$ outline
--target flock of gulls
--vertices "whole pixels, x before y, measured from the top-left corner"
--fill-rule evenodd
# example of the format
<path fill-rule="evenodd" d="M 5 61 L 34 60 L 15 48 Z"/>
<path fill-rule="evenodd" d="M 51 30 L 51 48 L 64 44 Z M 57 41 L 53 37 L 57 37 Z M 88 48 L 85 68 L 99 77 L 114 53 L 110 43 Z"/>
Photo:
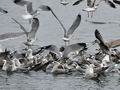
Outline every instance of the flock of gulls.
<path fill-rule="evenodd" d="M 66 29 L 54 12 L 51 7 L 50 7 L 46 5 L 41 5 L 35 10 L 33 10 L 32 6 L 32 2 L 31 2 L 27 0 L 13 0 L 13 3 L 20 6 L 20 7 L 24 7 L 24 5 L 27 12 L 21 17 L 25 19 L 26 20 L 28 20 L 31 28 L 30 27 L 29 33 L 26 29 L 21 23 L 14 18 L 10 18 L 21 28 L 18 28 L 24 32 L 14 32 L 2 34 L 0 36 L 0 40 L 3 40 L 11 38 L 15 38 L 24 35 L 26 36 L 26 42 L 22 43 L 25 45 L 25 49 L 23 49 L 20 51 L 14 50 L 16 51 L 11 51 L 7 49 L 3 50 L 5 51 L 0 50 L 0 64 L 1 70 L 2 70 L 8 73 L 14 73 L 18 72 L 23 73 L 28 73 L 31 71 L 43 71 L 46 73 L 50 73 L 55 75 L 62 74 L 68 74 L 70 75 L 75 73 L 76 72 L 82 75 L 86 78 L 95 79 L 99 79 L 100 76 L 112 73 L 116 73 L 120 76 L 120 69 L 119 65 L 120 61 L 120 52 L 116 47 L 120 46 L 120 39 L 109 41 L 111 42 L 105 42 L 101 34 L 97 28 L 94 33 L 95 35 L 96 40 L 92 41 L 92 45 L 98 44 L 99 48 L 96 49 L 96 53 L 92 54 L 90 54 L 87 52 L 89 48 L 87 44 L 85 43 L 77 43 L 71 44 L 69 43 L 72 35 L 77 28 L 79 27 L 81 20 L 81 16 L 80 14 L 76 15 L 76 17 L 74 21 L 68 30 L 66 30 Z M 36 40 L 36 34 L 39 28 L 39 19 L 36 17 L 43 11 L 50 11 L 59 23 L 63 29 L 64 30 L 64 34 L 62 40 L 63 40 L 65 44 L 59 48 L 55 45 L 51 44 L 46 46 L 36 48 L 38 49 L 33 49 L 34 43 Z M 120 1 L 116 0 L 111 1 L 109 0 L 100 0 L 98 3 L 97 0 L 87 0 L 87 8 L 83 9 L 84 12 L 85 10 L 88 14 L 88 18 L 90 13 L 92 18 L 93 14 L 100 4 L 103 1 L 113 8 L 117 8 L 115 4 L 120 4 Z M 66 5 L 70 3 L 66 1 L 68 0 L 61 0 L 61 5 Z M 4 14 L 10 13 L 9 12 L 1 8 L 0 7 L 0 12 Z M 73 5 L 73 6 L 77 5 L 84 0 L 77 0 Z"/>

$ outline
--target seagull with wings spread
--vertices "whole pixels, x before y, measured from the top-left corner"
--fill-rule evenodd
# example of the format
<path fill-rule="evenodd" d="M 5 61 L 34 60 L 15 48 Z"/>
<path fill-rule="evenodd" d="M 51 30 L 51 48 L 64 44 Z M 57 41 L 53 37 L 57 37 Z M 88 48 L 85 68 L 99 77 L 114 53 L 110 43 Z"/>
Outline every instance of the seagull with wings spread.
<path fill-rule="evenodd" d="M 26 34 L 27 42 L 23 43 L 29 47 L 33 45 L 34 41 L 36 40 L 35 37 L 37 31 L 39 27 L 39 19 L 37 18 L 33 18 L 32 21 L 31 27 L 31 31 L 29 32 L 25 29 L 23 25 L 21 25 L 18 21 L 13 18 L 12 18 L 15 22 L 16 23 L 17 23 L 24 32 Z"/>
<path fill-rule="evenodd" d="M 65 47 L 67 45 L 67 41 L 69 44 L 70 38 L 70 37 L 77 28 L 79 25 L 81 21 L 81 16 L 82 15 L 78 14 L 75 20 L 71 26 L 68 30 L 67 32 L 67 30 L 62 23 L 58 18 L 51 8 L 50 7 L 45 5 L 40 5 L 42 6 L 38 7 L 44 11 L 51 11 L 51 12 L 58 21 L 62 27 L 64 31 L 64 38 L 63 39 L 65 43 Z"/>
<path fill-rule="evenodd" d="M 109 0 L 101 0 L 98 3 L 97 0 L 87 0 L 87 8 L 83 9 L 83 11 L 86 11 L 88 13 L 88 18 L 90 16 L 89 13 L 91 13 L 91 17 L 93 17 L 93 13 L 96 11 L 97 8 L 97 9 L 101 2 L 104 1 L 105 3 L 108 4 L 109 6 L 113 8 L 116 8 L 116 7 L 114 3 L 116 3 L 116 4 L 120 4 L 117 0 L 113 0 L 113 2 Z M 73 5 L 73 7 L 74 5 L 78 5 L 80 3 L 85 0 L 78 0 Z M 113 2 L 115 2 L 113 3 Z"/>

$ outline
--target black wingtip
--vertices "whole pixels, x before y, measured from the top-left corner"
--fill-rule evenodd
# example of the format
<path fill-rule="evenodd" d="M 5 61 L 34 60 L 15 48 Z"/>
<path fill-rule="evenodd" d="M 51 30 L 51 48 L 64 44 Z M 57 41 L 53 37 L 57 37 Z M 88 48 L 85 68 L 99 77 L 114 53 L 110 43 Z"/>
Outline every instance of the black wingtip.
<path fill-rule="evenodd" d="M 116 8 L 115 4 L 112 2 L 108 0 L 107 3 L 108 3 L 110 7 L 115 8 Z"/>
<path fill-rule="evenodd" d="M 101 33 L 97 30 L 99 29 L 96 29 L 95 32 L 95 36 L 96 36 Z"/>
<path fill-rule="evenodd" d="M 5 10 L 4 9 L 4 13 L 8 14 L 7 13 L 9 12 Z"/>
<path fill-rule="evenodd" d="M 113 0 L 114 3 L 120 5 L 120 1 L 118 0 Z"/>
<path fill-rule="evenodd" d="M 76 1 L 74 4 L 73 2 L 73 6 L 80 4 L 80 2 L 84 1 L 83 0 L 80 0 Z"/>
<path fill-rule="evenodd" d="M 15 0 L 12 2 L 17 3 L 18 3 L 22 0 Z"/>

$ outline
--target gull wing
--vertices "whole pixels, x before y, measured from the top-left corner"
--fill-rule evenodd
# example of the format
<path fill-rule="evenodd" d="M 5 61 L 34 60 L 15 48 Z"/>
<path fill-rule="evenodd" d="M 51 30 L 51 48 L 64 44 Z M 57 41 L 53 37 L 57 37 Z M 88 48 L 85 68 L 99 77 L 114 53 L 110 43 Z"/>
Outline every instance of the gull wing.
<path fill-rule="evenodd" d="M 28 38 L 35 38 L 36 33 L 39 27 L 39 19 L 37 18 L 33 18 L 31 28 L 31 30 L 28 34 Z"/>
<path fill-rule="evenodd" d="M 118 0 L 113 0 L 114 3 L 120 5 L 120 1 Z"/>
<path fill-rule="evenodd" d="M 87 6 L 92 7 L 94 7 L 96 0 L 87 0 Z"/>
<path fill-rule="evenodd" d="M 5 14 L 9 12 L 5 10 L 1 8 L 0 7 L 0 12 L 4 14 Z"/>
<path fill-rule="evenodd" d="M 50 11 L 52 9 L 48 6 L 44 5 L 39 5 L 41 6 L 37 7 L 44 11 Z"/>
<path fill-rule="evenodd" d="M 104 43 L 104 41 L 99 31 L 96 29 L 95 32 L 95 37 L 102 43 Z"/>
<path fill-rule="evenodd" d="M 58 21 L 62 27 L 64 31 L 64 33 L 65 35 L 67 31 L 62 23 L 58 18 L 51 8 L 50 7 L 45 5 L 41 5 L 39 8 L 44 11 L 51 11 L 51 12 Z"/>
<path fill-rule="evenodd" d="M 14 38 L 21 36 L 25 34 L 24 32 L 11 32 L 9 33 L 1 34 L 0 37 L 0 41 L 3 40 Z"/>
<path fill-rule="evenodd" d="M 27 30 L 23 27 L 24 26 L 20 24 L 16 19 L 12 18 L 11 18 L 14 22 L 18 24 L 23 31 L 24 31 L 26 35 L 28 34 Z"/>
<path fill-rule="evenodd" d="M 47 50 L 48 50 L 58 55 L 60 59 L 61 56 L 58 48 L 58 47 L 54 45 L 47 45 L 49 46 L 45 46 L 44 49 Z"/>
<path fill-rule="evenodd" d="M 28 13 L 32 14 L 33 13 L 32 2 L 31 2 L 27 4 L 26 3 L 26 8 Z"/>
<path fill-rule="evenodd" d="M 112 2 L 108 0 L 105 0 L 105 1 L 110 7 L 115 8 L 116 8 L 115 4 Z"/>
<path fill-rule="evenodd" d="M 23 6 L 29 3 L 30 3 L 30 1 L 24 0 L 14 0 L 13 2 L 18 5 Z"/>
<path fill-rule="evenodd" d="M 108 24 L 108 22 L 98 21 L 97 21 L 85 20 L 87 22 L 94 24 Z"/>
<path fill-rule="evenodd" d="M 73 6 L 76 5 L 80 4 L 82 1 L 85 1 L 83 0 L 77 0 L 74 4 L 73 2 Z"/>
<path fill-rule="evenodd" d="M 99 45 L 102 51 L 102 52 L 107 53 L 108 53 L 109 49 L 109 47 L 105 44 L 101 35 L 99 31 L 96 29 L 95 32 L 95 37 L 100 41 Z"/>
<path fill-rule="evenodd" d="M 109 42 L 105 43 L 109 48 L 114 48 L 120 46 L 120 39 L 116 39 L 118 40 L 113 40 Z"/>
<path fill-rule="evenodd" d="M 69 29 L 67 33 L 68 36 L 73 34 L 73 33 L 79 25 L 81 21 L 81 15 L 79 14 L 75 20 L 72 25 Z"/>
<path fill-rule="evenodd" d="M 77 43 L 70 45 L 66 47 L 65 48 L 64 53 L 63 51 L 63 55 L 64 59 L 66 57 L 68 57 L 68 55 L 70 52 L 74 52 L 83 50 L 87 48 L 86 43 Z"/>

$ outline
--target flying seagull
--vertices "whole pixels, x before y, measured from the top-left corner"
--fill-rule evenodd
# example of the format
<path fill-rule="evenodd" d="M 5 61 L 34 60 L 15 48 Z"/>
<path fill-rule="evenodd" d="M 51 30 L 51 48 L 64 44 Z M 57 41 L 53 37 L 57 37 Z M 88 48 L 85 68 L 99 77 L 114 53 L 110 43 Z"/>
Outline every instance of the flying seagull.
<path fill-rule="evenodd" d="M 63 39 L 65 43 L 65 45 L 65 47 L 67 43 L 65 42 L 69 42 L 70 41 L 70 37 L 79 25 L 81 21 L 81 16 L 82 15 L 78 14 L 75 20 L 71 26 L 68 30 L 68 32 L 66 29 L 59 19 L 58 18 L 53 11 L 49 6 L 41 5 L 42 6 L 38 7 L 44 11 L 51 11 L 51 12 L 58 21 L 62 27 L 64 31 L 64 38 Z"/>
<path fill-rule="evenodd" d="M 14 0 L 14 3 L 20 6 L 25 6 L 27 14 L 26 15 L 22 15 L 23 18 L 25 19 L 29 19 L 29 20 L 33 18 L 39 14 L 41 13 L 37 10 L 39 9 L 33 10 L 32 4 L 33 3 L 27 0 Z"/>
<path fill-rule="evenodd" d="M 17 23 L 24 32 L 26 34 L 27 42 L 23 43 L 28 46 L 34 45 L 33 44 L 35 40 L 35 36 L 37 31 L 39 27 L 39 19 L 37 18 L 33 18 L 32 21 L 31 27 L 31 31 L 29 32 L 25 29 L 23 25 L 21 25 L 18 21 L 13 18 L 11 19 L 15 21 L 15 23 Z"/>
<path fill-rule="evenodd" d="M 1 8 L 0 8 L 0 12 L 4 14 L 7 14 L 9 12 L 5 10 Z"/>
<path fill-rule="evenodd" d="M 111 7 L 113 8 L 116 8 L 115 4 L 111 1 L 110 0 L 100 0 L 99 2 L 96 3 L 97 0 L 87 0 L 87 8 L 83 9 L 83 11 L 86 11 L 88 13 L 88 17 L 90 17 L 90 15 L 91 15 L 91 17 L 93 17 L 93 14 L 96 10 L 102 1 L 103 1 Z M 82 2 L 83 0 L 78 0 L 78 1 L 76 1 L 73 5 L 73 7 L 74 5 L 78 5 L 79 3 Z M 89 14 L 91 14 L 89 15 Z M 118 4 L 118 3 L 117 4 Z"/>
<path fill-rule="evenodd" d="M 5 33 L 0 35 L 0 41 L 8 40 L 14 38 L 16 38 L 25 34 L 24 32 L 8 32 L 10 33 Z"/>

